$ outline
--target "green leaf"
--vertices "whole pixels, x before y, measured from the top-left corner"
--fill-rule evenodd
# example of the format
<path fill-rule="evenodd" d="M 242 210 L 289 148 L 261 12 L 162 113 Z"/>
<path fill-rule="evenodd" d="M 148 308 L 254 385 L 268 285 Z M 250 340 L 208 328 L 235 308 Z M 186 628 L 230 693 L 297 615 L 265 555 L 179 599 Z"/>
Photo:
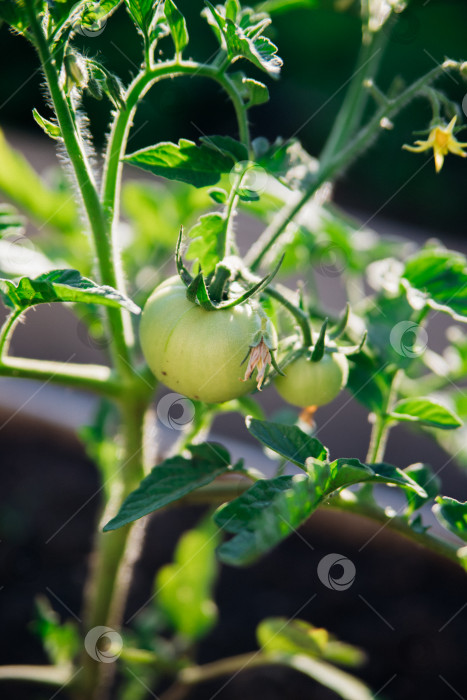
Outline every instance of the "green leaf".
<path fill-rule="evenodd" d="M 303 474 L 292 476 L 282 476 L 269 480 L 261 480 L 238 498 L 222 507 L 215 513 L 214 520 L 218 526 L 236 535 L 218 549 L 218 557 L 225 563 L 236 566 L 242 566 L 252 563 L 259 557 L 269 551 L 289 535 L 307 519 L 318 503 L 318 497 L 309 478 Z"/>
<path fill-rule="evenodd" d="M 320 0 L 265 0 L 259 4 L 258 9 L 270 13 L 269 14 L 287 12 L 291 10 L 302 8 L 310 8 L 308 9 L 319 7 Z"/>
<path fill-rule="evenodd" d="M 371 356 L 367 352 L 363 351 L 355 355 L 352 355 L 349 367 L 349 375 L 347 387 L 351 392 L 356 400 L 358 401 L 371 411 L 378 412 L 382 410 L 390 385 L 390 374 L 386 370 L 386 365 L 381 365 L 377 359 Z"/>
<path fill-rule="evenodd" d="M 44 648 L 51 662 L 59 666 L 72 663 L 81 646 L 81 642 L 79 634 L 75 624 L 69 621 L 63 624 L 60 623 L 59 617 L 45 597 L 40 596 L 35 600 L 36 618 L 32 624 L 33 630 L 41 640 Z"/>
<path fill-rule="evenodd" d="M 247 418 L 246 425 L 250 433 L 267 447 L 279 454 L 303 469 L 306 469 L 306 462 L 309 457 L 321 462 L 325 462 L 329 456 L 328 451 L 317 438 L 311 437 L 305 433 L 296 426 L 291 425 L 287 425 L 257 420 L 253 418 Z"/>
<path fill-rule="evenodd" d="M 213 271 L 217 263 L 222 259 L 224 249 L 223 242 L 225 238 L 227 225 L 227 220 L 221 213 L 209 213 L 201 216 L 195 226 L 190 230 L 189 235 L 191 240 L 186 258 L 193 260 L 198 260 L 201 269 L 208 274 Z"/>
<path fill-rule="evenodd" d="M 329 319 L 325 318 L 320 330 L 318 339 L 317 339 L 315 344 L 310 358 L 312 362 L 318 362 L 322 360 L 325 350 L 325 345 L 326 331 Z"/>
<path fill-rule="evenodd" d="M 121 307 L 137 314 L 142 310 L 127 297 L 109 286 L 99 286 L 91 280 L 83 276 L 76 270 L 54 270 L 45 273 L 35 278 L 23 277 L 14 282 L 6 279 L 0 279 L 0 291 L 4 296 L 6 304 L 12 308 L 25 309 L 37 304 L 59 302 L 77 302 L 99 304 L 116 307 Z"/>
<path fill-rule="evenodd" d="M 170 458 L 153 468 L 150 474 L 141 482 L 140 486 L 125 499 L 117 515 L 104 527 L 104 531 L 113 530 L 140 518 L 173 502 L 178 500 L 187 494 L 209 483 L 230 469 L 230 455 L 220 444 L 207 442 L 199 445 L 192 445 L 188 447 L 192 458 L 185 458 L 181 456 Z"/>
<path fill-rule="evenodd" d="M 420 463 L 416 463 L 406 468 L 403 472 L 423 488 L 426 493 L 428 498 L 433 498 L 438 495 L 441 484 L 440 480 L 433 472 L 429 465 Z M 409 515 L 426 503 L 427 497 L 422 497 L 412 489 L 406 489 L 405 494 L 408 504 L 406 512 Z"/>
<path fill-rule="evenodd" d="M 225 189 L 219 188 L 214 188 L 209 191 L 209 195 L 212 200 L 217 204 L 225 204 L 228 198 L 228 195 Z"/>
<path fill-rule="evenodd" d="M 302 189 L 308 186 L 314 178 L 318 167 L 318 161 L 306 151 L 297 139 L 290 139 L 285 141 L 279 137 L 272 145 L 260 139 L 255 139 L 252 146 L 258 151 L 257 160 L 258 164 L 288 187 L 292 189 Z"/>
<path fill-rule="evenodd" d="M 374 464 L 368 465 L 373 470 L 374 474 L 368 481 L 392 484 L 399 486 L 403 486 L 415 492 L 421 497 L 425 499 L 427 498 L 427 493 L 421 485 L 408 474 L 404 471 L 390 464 L 384 463 L 378 463 Z"/>
<path fill-rule="evenodd" d="M 249 108 L 263 104 L 269 101 L 269 92 L 267 87 L 262 82 L 249 78 L 244 78 L 242 82 L 247 91 L 248 97 L 246 107 Z"/>
<path fill-rule="evenodd" d="M 206 0 L 206 7 L 203 14 L 214 31 L 221 45 L 227 53 L 232 63 L 241 58 L 245 58 L 261 70 L 265 71 L 272 77 L 278 77 L 283 62 L 277 54 L 277 48 L 262 32 L 270 22 L 265 16 L 256 13 L 249 9 L 242 10 L 239 17 L 235 21 L 227 15 L 225 9 L 221 6 L 215 7 Z"/>
<path fill-rule="evenodd" d="M 98 2 L 84 2 L 84 11 L 81 17 L 81 25 L 87 28 L 95 28 L 101 22 L 109 17 L 118 7 L 121 4 L 122 0 L 101 0 Z"/>
<path fill-rule="evenodd" d="M 188 33 L 185 18 L 176 6 L 172 0 L 165 0 L 164 11 L 174 43 L 177 55 L 180 55 L 188 43 Z"/>
<path fill-rule="evenodd" d="M 163 567 L 158 572 L 155 583 L 156 604 L 163 612 L 174 632 L 193 642 L 205 636 L 217 621 L 217 608 L 213 600 L 213 588 L 217 571 L 215 550 L 219 542 L 219 532 L 211 520 L 206 520 L 200 526 L 185 533 L 179 541 L 175 551 L 174 562 Z"/>
<path fill-rule="evenodd" d="M 396 365 L 400 368 L 404 368 L 412 364 L 415 358 L 419 357 L 423 354 L 425 343 L 424 329 L 413 320 L 414 311 L 404 293 L 387 295 L 381 292 L 371 303 L 370 307 L 365 316 L 365 325 L 368 331 L 369 345 L 378 355 L 379 361 Z"/>
<path fill-rule="evenodd" d="M 46 226 L 65 233 L 75 231 L 80 227 L 79 218 L 73 196 L 67 191 L 56 191 L 46 184 L 32 168 L 21 153 L 10 147 L 6 140 L 2 131 L 0 129 L 0 193 L 21 210 L 25 212 L 41 227 Z"/>
<path fill-rule="evenodd" d="M 279 617 L 273 617 L 261 621 L 256 630 L 257 641 L 262 650 L 266 652 L 278 652 L 294 654 L 303 654 L 311 656 L 322 656 L 330 635 L 325 630 L 317 628 L 305 621 L 298 619 L 290 619 Z"/>
<path fill-rule="evenodd" d="M 227 19 L 225 35 L 228 52 L 234 61 L 240 58 L 244 58 L 248 60 L 258 68 L 266 72 L 272 77 L 278 77 L 281 68 L 283 64 L 282 60 L 277 54 L 278 49 L 268 38 L 262 35 L 250 38 L 245 35 L 241 28 L 236 25 L 230 20 Z"/>
<path fill-rule="evenodd" d="M 325 495 L 331 493 L 337 489 L 357 483 L 368 481 L 394 484 L 412 489 L 422 497 L 427 498 L 424 489 L 405 472 L 389 464 L 383 463 L 367 465 L 354 458 L 339 458 L 328 464 L 328 451 L 316 438 L 308 436 L 296 426 L 279 424 L 247 418 L 247 427 L 250 433 L 268 447 L 303 469 L 307 471 L 320 495 Z"/>
<path fill-rule="evenodd" d="M 356 458 L 340 458 L 333 461 L 330 465 L 331 480 L 328 485 L 327 491 L 331 492 L 339 488 L 372 479 L 375 475 L 374 470 L 369 466 L 362 463 Z"/>
<path fill-rule="evenodd" d="M 374 696 L 368 687 L 360 680 L 322 660 L 302 655 L 296 655 L 278 654 L 274 656 L 277 663 L 281 664 L 307 675 L 323 685 L 331 689 L 338 695 L 345 700 L 373 700 Z"/>
<path fill-rule="evenodd" d="M 33 112 L 33 116 L 36 122 L 43 130 L 48 136 L 56 140 L 61 138 L 61 131 L 59 126 L 48 120 L 42 117 L 34 107 Z"/>
<path fill-rule="evenodd" d="M 216 150 L 226 156 L 234 158 L 235 161 L 243 161 L 248 160 L 248 150 L 245 145 L 229 136 L 211 135 L 213 136 L 202 136 L 200 139 L 201 143 Z"/>
<path fill-rule="evenodd" d="M 18 2 L 14 0 L 2 0 L 0 3 L 0 21 L 3 20 L 19 33 L 24 34 L 29 25 L 28 17 L 26 9 L 23 3 Z"/>
<path fill-rule="evenodd" d="M 330 464 L 331 478 L 327 486 L 326 491 L 328 494 L 339 488 L 362 482 L 373 482 L 391 484 L 405 487 L 416 493 L 422 498 L 427 499 L 427 494 L 423 487 L 406 472 L 387 463 L 365 464 L 354 458 L 339 458 Z"/>
<path fill-rule="evenodd" d="M 160 0 L 125 0 L 125 4 L 130 15 L 143 35 L 143 36 L 148 37 L 150 26 L 154 18 L 155 13 Z"/>
<path fill-rule="evenodd" d="M 230 78 L 235 85 L 243 100 L 247 109 L 265 103 L 269 100 L 269 92 L 267 87 L 261 82 L 255 79 L 248 78 L 241 72 L 236 72 L 229 75 Z"/>
<path fill-rule="evenodd" d="M 23 229 L 25 222 L 24 218 L 20 216 L 15 208 L 8 204 L 0 204 L 0 235 L 4 235 L 6 231 Z"/>
<path fill-rule="evenodd" d="M 423 300 L 430 308 L 452 315 L 456 320 L 465 322 L 467 318 L 467 259 L 463 254 L 440 247 L 427 246 L 407 261 L 402 276 L 409 298 L 414 294 L 413 289 L 417 292 L 417 301 Z"/>
<path fill-rule="evenodd" d="M 336 640 L 324 628 L 318 628 L 305 621 L 296 618 L 291 620 L 283 617 L 274 617 L 263 620 L 257 628 L 256 633 L 257 639 L 262 651 L 267 653 L 276 652 L 290 654 L 300 654 L 313 657 L 321 657 L 331 661 L 345 665 L 354 666 L 361 665 L 366 659 L 365 655 L 360 649 Z"/>
<path fill-rule="evenodd" d="M 197 146 L 194 142 L 184 139 L 180 139 L 178 145 L 170 142 L 163 142 L 138 151 L 125 157 L 126 162 L 139 167 L 156 175 L 172 180 L 176 180 L 190 184 L 196 187 L 201 187 L 217 184 L 222 174 L 230 172 L 235 162 L 232 156 L 204 144 Z"/>
<path fill-rule="evenodd" d="M 389 416 L 397 421 L 418 423 L 424 426 L 446 430 L 454 429 L 463 425 L 462 421 L 453 411 L 442 405 L 428 398 L 410 398 L 399 401 L 393 408 Z"/>
<path fill-rule="evenodd" d="M 467 502 L 460 502 L 452 498 L 440 496 L 436 498 L 437 503 L 434 505 L 433 510 L 437 518 L 441 523 L 445 527 L 462 539 L 467 542 Z"/>

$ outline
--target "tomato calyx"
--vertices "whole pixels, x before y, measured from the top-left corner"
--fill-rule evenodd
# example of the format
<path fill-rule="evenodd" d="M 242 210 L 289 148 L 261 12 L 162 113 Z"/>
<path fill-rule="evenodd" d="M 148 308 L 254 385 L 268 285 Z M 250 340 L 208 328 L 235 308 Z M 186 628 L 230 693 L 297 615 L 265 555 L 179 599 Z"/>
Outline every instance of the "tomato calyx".
<path fill-rule="evenodd" d="M 184 265 L 181 253 L 183 230 L 181 226 L 176 249 L 176 264 L 178 273 L 187 290 L 187 297 L 191 302 L 201 306 L 204 310 L 211 311 L 231 308 L 245 302 L 254 295 L 260 292 L 269 285 L 277 273 L 282 263 L 283 255 L 271 273 L 251 286 L 247 289 L 239 282 L 241 265 L 241 261 L 234 257 L 225 259 L 217 264 L 213 273 L 205 276 L 202 270 L 194 277 Z"/>
<path fill-rule="evenodd" d="M 335 327 L 330 331 L 328 331 L 328 318 L 325 318 L 320 329 L 316 342 L 310 347 L 306 347 L 294 338 L 290 338 L 286 352 L 280 364 L 280 370 L 279 374 L 283 374 L 286 367 L 302 357 L 313 363 L 319 363 L 326 355 L 339 354 L 347 356 L 351 356 L 360 353 L 366 341 L 367 335 L 367 331 L 364 332 L 359 342 L 352 345 L 345 345 L 341 344 L 337 345 L 335 341 L 344 334 L 348 321 L 350 308 L 347 304 L 342 317 Z"/>

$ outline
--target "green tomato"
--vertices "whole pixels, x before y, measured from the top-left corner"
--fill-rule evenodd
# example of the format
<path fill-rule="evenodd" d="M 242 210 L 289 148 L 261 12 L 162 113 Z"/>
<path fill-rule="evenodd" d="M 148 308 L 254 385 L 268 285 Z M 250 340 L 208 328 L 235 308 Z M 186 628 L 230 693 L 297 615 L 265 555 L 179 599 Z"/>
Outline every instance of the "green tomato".
<path fill-rule="evenodd" d="M 241 378 L 244 371 L 241 365 L 261 325 L 261 320 L 250 304 L 239 305 L 226 310 L 207 311 L 187 299 L 185 284 L 176 276 L 169 279 L 156 288 L 148 300 L 143 311 L 140 328 L 141 345 L 147 363 L 157 378 L 171 389 L 192 399 L 212 403 L 224 402 L 241 396 L 251 391 L 255 385 L 253 379 L 243 382 Z"/>
<path fill-rule="evenodd" d="M 335 399 L 347 382 L 349 369 L 347 358 L 341 353 L 325 354 L 319 362 L 310 361 L 304 356 L 300 357 L 285 368 L 285 376 L 278 376 L 275 381 L 275 385 L 278 392 L 287 402 L 300 407 L 325 405 Z"/>

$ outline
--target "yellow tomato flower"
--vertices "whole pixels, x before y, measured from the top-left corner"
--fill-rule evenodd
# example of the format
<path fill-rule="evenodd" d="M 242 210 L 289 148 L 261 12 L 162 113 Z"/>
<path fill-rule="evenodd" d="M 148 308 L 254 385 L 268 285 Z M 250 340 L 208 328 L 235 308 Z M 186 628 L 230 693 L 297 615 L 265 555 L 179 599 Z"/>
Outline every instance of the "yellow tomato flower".
<path fill-rule="evenodd" d="M 457 140 L 453 132 L 457 117 L 455 115 L 447 126 L 437 125 L 430 132 L 428 139 L 424 141 L 419 140 L 415 141 L 415 146 L 404 145 L 403 148 L 412 152 L 421 152 L 433 148 L 434 154 L 436 172 L 440 171 L 444 162 L 444 158 L 449 152 L 462 157 L 466 157 L 467 153 L 462 149 L 467 147 L 467 143 L 462 143 Z"/>

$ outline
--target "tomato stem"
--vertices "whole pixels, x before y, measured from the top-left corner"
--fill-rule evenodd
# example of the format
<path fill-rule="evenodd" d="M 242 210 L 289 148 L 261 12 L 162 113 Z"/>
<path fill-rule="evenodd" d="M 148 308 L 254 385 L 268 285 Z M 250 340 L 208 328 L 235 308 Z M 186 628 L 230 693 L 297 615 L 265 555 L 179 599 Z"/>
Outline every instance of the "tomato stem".
<path fill-rule="evenodd" d="M 298 306 L 294 304 L 281 293 L 275 286 L 270 285 L 263 289 L 262 293 L 266 294 L 277 301 L 292 314 L 300 327 L 302 334 L 304 347 L 307 348 L 311 347 L 313 343 L 310 325 L 308 317 L 304 310 L 303 310 Z"/>
<path fill-rule="evenodd" d="M 264 231 L 251 249 L 246 259 L 246 263 L 254 270 L 258 269 L 264 257 L 289 224 L 324 183 L 335 180 L 337 176 L 342 175 L 345 171 L 368 147 L 377 137 L 382 130 L 381 123 L 384 118 L 390 119 L 395 116 L 415 98 L 420 96 L 428 85 L 437 79 L 448 70 L 458 69 L 460 64 L 456 61 L 446 60 L 428 73 L 415 81 L 396 98 L 388 100 L 387 104 L 379 108 L 361 130 L 351 138 L 337 151 L 332 153 L 321 163 L 312 183 L 297 202 L 290 206 L 285 206 Z M 362 81 L 362 90 L 366 89 Z"/>

